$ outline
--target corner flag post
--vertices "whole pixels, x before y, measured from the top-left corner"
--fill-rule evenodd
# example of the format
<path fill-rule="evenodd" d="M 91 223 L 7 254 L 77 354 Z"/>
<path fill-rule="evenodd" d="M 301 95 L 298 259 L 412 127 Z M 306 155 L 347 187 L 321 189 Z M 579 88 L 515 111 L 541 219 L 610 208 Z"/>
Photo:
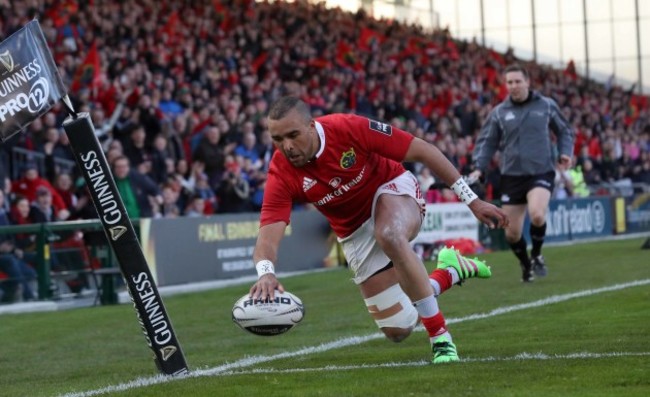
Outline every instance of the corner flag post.
<path fill-rule="evenodd" d="M 103 152 L 94 132 L 94 127 L 87 112 L 67 117 L 63 124 L 78 166 L 82 173 L 110 244 L 116 255 L 139 321 L 148 344 L 154 354 L 157 366 L 161 372 L 171 375 L 186 373 L 188 369 L 181 347 L 176 338 L 171 321 L 166 311 L 131 222 L 129 218 Z"/>
<path fill-rule="evenodd" d="M 116 185 L 101 147 L 95 135 L 94 127 L 87 113 L 76 114 L 69 99 L 44 35 L 37 20 L 33 20 L 0 43 L 0 83 L 13 87 L 0 100 L 0 140 L 5 141 L 22 131 L 32 122 L 49 111 L 61 99 L 70 115 L 62 124 L 69 139 L 77 164 L 83 175 L 109 242 L 118 259 L 121 272 L 124 278 L 145 337 L 154 354 L 156 363 L 161 373 L 173 375 L 188 372 L 186 361 L 159 293 Z"/>

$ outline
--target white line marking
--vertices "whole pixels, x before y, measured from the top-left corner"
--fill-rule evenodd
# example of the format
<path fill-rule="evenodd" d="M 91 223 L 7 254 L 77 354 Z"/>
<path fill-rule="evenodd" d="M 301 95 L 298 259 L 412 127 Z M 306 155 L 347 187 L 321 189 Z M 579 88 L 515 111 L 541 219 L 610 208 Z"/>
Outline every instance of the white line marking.
<path fill-rule="evenodd" d="M 378 332 L 370 335 L 343 338 L 316 346 L 307 347 L 291 352 L 286 352 L 268 356 L 251 356 L 231 363 L 227 363 L 213 368 L 192 370 L 189 374 L 173 377 L 162 375 L 140 378 L 129 382 L 84 392 L 75 392 L 62 395 L 62 397 L 89 397 L 114 392 L 124 391 L 134 388 L 142 387 L 169 382 L 190 377 L 214 376 L 232 372 L 238 368 L 244 368 L 271 361 L 323 352 L 348 346 L 356 345 L 384 337 L 383 333 Z M 448 324 L 457 323 L 487 318 L 522 310 L 563 302 L 568 300 L 650 284 L 650 278 L 626 283 L 613 285 L 595 289 L 590 289 L 562 295 L 557 295 L 531 302 L 498 308 L 486 313 L 480 313 L 458 318 L 447 319 Z M 476 361 L 490 361 L 485 359 L 474 359 Z M 462 361 L 468 362 L 473 359 L 463 359 Z M 538 354 L 542 357 L 555 357 Z M 577 353 L 589 355 L 593 353 Z M 615 355 L 624 353 L 611 353 Z M 505 360 L 502 358 L 493 360 Z M 648 353 L 638 353 L 644 355 Z"/>
<path fill-rule="evenodd" d="M 566 301 L 577 298 L 585 297 L 602 293 L 611 292 L 633 287 L 642 286 L 650 284 L 650 279 L 645 279 L 622 284 L 617 284 L 600 288 L 580 291 L 573 293 L 552 296 L 532 302 L 514 305 L 495 309 L 487 313 L 475 314 L 459 318 L 453 318 L 446 321 L 449 324 L 486 318 L 521 310 L 543 306 Z"/>
<path fill-rule="evenodd" d="M 322 367 L 283 369 L 265 368 L 237 371 L 227 371 L 213 376 L 247 375 L 254 374 L 279 374 L 330 371 L 341 371 L 363 369 L 392 368 L 403 367 L 418 367 L 431 365 L 430 361 L 424 360 L 409 362 L 398 362 L 374 364 L 349 365 L 343 366 L 330 365 Z M 546 360 L 588 359 L 627 357 L 639 357 L 650 356 L 650 352 L 621 352 L 599 353 L 582 352 L 563 355 L 549 355 L 542 353 L 528 353 L 524 352 L 510 357 L 490 357 L 468 358 L 461 358 L 460 362 L 488 362 L 511 361 Z"/>

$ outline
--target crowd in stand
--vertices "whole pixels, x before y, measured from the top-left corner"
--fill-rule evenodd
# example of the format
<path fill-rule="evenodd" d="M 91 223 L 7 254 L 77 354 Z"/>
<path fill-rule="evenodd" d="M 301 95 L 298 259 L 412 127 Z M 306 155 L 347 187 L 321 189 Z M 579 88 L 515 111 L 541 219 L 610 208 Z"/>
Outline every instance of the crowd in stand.
<path fill-rule="evenodd" d="M 511 53 L 501 54 L 471 42 L 454 41 L 445 29 L 426 34 L 419 27 L 386 20 L 374 20 L 361 11 L 355 14 L 304 2 L 202 1 L 145 0 L 134 2 L 105 2 L 98 4 L 70 1 L 43 1 L 38 8 L 31 1 L 18 1 L 1 8 L 2 32 L 7 36 L 35 16 L 39 19 L 77 110 L 89 112 L 110 164 L 128 163 L 124 177 L 117 176 L 121 192 L 127 197 L 131 216 L 172 216 L 258 210 L 263 193 L 266 165 L 274 148 L 265 129 L 265 112 L 271 101 L 286 93 L 298 94 L 312 106 L 315 115 L 332 112 L 356 112 L 394 124 L 437 145 L 464 174 L 468 172 L 474 140 L 488 111 L 506 95 L 500 70 L 515 59 Z M 649 182 L 649 100 L 616 86 L 588 83 L 570 68 L 560 70 L 529 63 L 533 87 L 556 99 L 577 132 L 575 154 L 587 185 L 627 178 L 634 182 Z M 59 105 L 25 133 L 2 147 L 5 160 L 16 145 L 58 158 L 73 159 L 61 124 L 66 114 Z M 83 211 L 85 192 L 76 175 L 60 175 L 53 170 L 46 177 L 54 186 L 57 219 L 74 218 L 93 211 Z M 487 194 L 498 199 L 498 177 L 491 176 Z M 429 195 L 431 200 L 454 199 L 445 193 Z M 429 170 L 415 169 L 424 183 Z M 5 191 L 11 197 L 24 191 Z M 61 195 L 69 196 L 63 209 Z M 204 211 L 196 211 L 202 201 Z"/>
<path fill-rule="evenodd" d="M 353 112 L 386 121 L 438 146 L 464 175 L 468 173 L 474 141 L 489 110 L 507 95 L 500 71 L 516 59 L 511 52 L 502 54 L 474 43 L 454 40 L 446 29 L 425 33 L 421 27 L 372 18 L 362 11 L 352 13 L 302 1 L 269 3 L 250 0 L 156 0 L 84 2 L 70 0 L 0 1 L 0 35 L 6 37 L 33 18 L 38 18 L 76 110 L 89 112 L 130 217 L 170 217 L 259 210 L 264 190 L 266 170 L 274 148 L 264 122 L 268 105 L 283 94 L 298 95 L 311 105 L 315 115 L 333 112 Z M 564 71 L 528 62 L 532 87 L 555 99 L 576 131 L 576 170 L 580 170 L 585 184 L 594 186 L 626 178 L 633 182 L 650 183 L 650 106 L 648 98 L 614 85 L 589 82 L 576 74 L 571 64 Z M 46 215 L 50 221 L 96 217 L 80 175 L 59 170 L 52 159 L 74 160 L 61 125 L 67 114 L 60 104 L 0 148 L 0 174 L 7 203 L 3 210 L 19 223 L 17 205 L 23 198 L 34 204 L 39 193 L 49 192 L 52 204 Z M 10 153 L 17 146 L 45 156 L 47 168 L 41 176 L 30 162 L 14 164 Z M 487 180 L 486 198 L 499 198 L 497 160 Z M 429 202 L 454 201 L 456 196 L 443 190 L 429 190 Z M 429 169 L 413 169 L 424 187 L 436 186 Z M 20 179 L 11 180 L 11 171 L 20 169 Z"/>

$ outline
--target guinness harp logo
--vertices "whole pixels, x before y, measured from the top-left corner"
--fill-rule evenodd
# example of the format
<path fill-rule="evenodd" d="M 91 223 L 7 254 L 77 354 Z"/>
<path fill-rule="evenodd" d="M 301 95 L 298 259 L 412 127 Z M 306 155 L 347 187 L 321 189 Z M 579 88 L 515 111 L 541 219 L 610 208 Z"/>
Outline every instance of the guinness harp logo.
<path fill-rule="evenodd" d="M 7 70 L 8 72 L 12 72 L 14 68 L 14 61 L 11 55 L 8 50 L 0 54 L 0 63 L 2 63 Z"/>
<path fill-rule="evenodd" d="M 119 239 L 126 231 L 126 227 L 122 226 L 116 226 L 109 229 L 111 237 L 112 240 L 115 241 Z"/>
<path fill-rule="evenodd" d="M 170 345 L 171 346 L 166 346 L 160 349 L 161 356 L 163 361 L 167 361 L 177 350 L 178 349 L 174 346 Z"/>

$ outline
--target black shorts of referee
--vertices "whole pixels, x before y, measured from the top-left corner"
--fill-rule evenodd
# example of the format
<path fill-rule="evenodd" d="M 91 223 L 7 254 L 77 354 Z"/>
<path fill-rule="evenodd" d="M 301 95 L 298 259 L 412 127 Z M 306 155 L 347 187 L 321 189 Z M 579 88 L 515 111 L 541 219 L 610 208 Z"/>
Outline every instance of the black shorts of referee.
<path fill-rule="evenodd" d="M 552 193 L 554 188 L 555 171 L 550 171 L 546 173 L 534 175 L 516 175 L 501 175 L 501 199 L 502 205 L 518 205 L 527 203 L 527 193 L 534 188 L 539 187 L 547 189 Z"/>

